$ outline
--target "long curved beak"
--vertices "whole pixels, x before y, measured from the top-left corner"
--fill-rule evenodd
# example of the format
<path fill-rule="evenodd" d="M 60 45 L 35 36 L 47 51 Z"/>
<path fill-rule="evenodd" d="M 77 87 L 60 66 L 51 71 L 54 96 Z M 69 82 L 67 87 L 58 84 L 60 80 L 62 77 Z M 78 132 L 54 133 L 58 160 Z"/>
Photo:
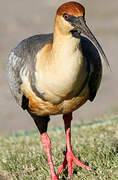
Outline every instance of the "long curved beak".
<path fill-rule="evenodd" d="M 86 24 L 85 20 L 83 16 L 76 18 L 76 20 L 74 24 L 76 29 L 77 30 L 81 33 L 82 33 L 90 39 L 94 44 L 100 53 L 103 59 L 103 61 L 104 59 L 106 63 L 109 68 L 110 68 L 111 70 L 110 65 L 106 56 L 102 48 L 99 43 L 96 39 L 95 37 Z"/>

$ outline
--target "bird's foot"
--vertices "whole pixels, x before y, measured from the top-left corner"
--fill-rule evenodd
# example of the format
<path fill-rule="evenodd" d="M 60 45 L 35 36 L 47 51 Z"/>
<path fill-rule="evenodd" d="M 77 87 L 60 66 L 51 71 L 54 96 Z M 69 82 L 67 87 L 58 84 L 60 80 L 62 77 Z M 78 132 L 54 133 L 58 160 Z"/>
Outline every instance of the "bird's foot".
<path fill-rule="evenodd" d="M 58 175 L 62 173 L 62 171 L 66 168 L 64 167 L 68 166 L 68 178 L 70 179 L 72 177 L 73 169 L 75 165 L 79 166 L 83 168 L 85 168 L 89 170 L 90 168 L 91 167 L 87 166 L 84 164 L 74 156 L 73 152 L 72 151 L 70 152 L 66 152 L 65 154 L 65 158 L 63 163 L 60 167 L 57 174 L 58 174 Z"/>
<path fill-rule="evenodd" d="M 51 180 L 59 180 L 59 179 L 56 174 L 51 176 Z"/>

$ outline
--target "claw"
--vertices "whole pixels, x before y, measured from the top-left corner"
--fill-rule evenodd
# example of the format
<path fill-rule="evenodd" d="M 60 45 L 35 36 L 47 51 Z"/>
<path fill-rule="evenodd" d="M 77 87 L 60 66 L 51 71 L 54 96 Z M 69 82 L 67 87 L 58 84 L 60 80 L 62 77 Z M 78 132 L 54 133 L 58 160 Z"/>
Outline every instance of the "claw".
<path fill-rule="evenodd" d="M 68 166 L 68 178 L 70 179 L 72 176 L 74 166 L 78 165 L 79 166 L 83 168 L 85 168 L 89 170 L 90 168 L 91 167 L 87 166 L 84 164 L 74 156 L 73 152 L 72 151 L 70 152 L 66 152 L 64 161 L 60 167 L 57 174 L 60 175 L 62 173 L 66 166 Z"/>
<path fill-rule="evenodd" d="M 59 180 L 57 176 L 56 175 L 52 177 L 51 176 L 51 180 Z"/>

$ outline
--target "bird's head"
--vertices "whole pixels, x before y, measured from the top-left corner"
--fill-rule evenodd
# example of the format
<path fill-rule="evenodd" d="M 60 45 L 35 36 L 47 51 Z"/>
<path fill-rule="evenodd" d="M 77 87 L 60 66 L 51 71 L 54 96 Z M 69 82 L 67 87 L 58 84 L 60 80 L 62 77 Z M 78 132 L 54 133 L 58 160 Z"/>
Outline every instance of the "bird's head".
<path fill-rule="evenodd" d="M 86 24 L 85 17 L 85 9 L 81 4 L 77 2 L 72 1 L 62 4 L 57 10 L 56 18 L 55 23 L 55 25 L 60 33 L 64 35 L 69 35 L 69 34 L 75 37 L 79 38 L 81 33 L 82 33 L 90 39 L 94 44 L 99 51 L 103 58 L 106 62 L 109 67 L 109 65 L 108 61 L 100 45 L 93 34 L 92 33 Z"/>
<path fill-rule="evenodd" d="M 79 24 L 80 18 L 84 18 L 85 12 L 85 11 L 84 7 L 80 4 L 76 2 L 68 2 L 63 4 L 58 8 L 56 16 L 56 25 L 58 28 L 60 32 L 61 33 L 67 35 L 65 34 L 70 34 L 70 33 L 77 28 L 74 28 L 78 26 L 78 30 L 80 29 L 79 26 L 80 28 Z"/>

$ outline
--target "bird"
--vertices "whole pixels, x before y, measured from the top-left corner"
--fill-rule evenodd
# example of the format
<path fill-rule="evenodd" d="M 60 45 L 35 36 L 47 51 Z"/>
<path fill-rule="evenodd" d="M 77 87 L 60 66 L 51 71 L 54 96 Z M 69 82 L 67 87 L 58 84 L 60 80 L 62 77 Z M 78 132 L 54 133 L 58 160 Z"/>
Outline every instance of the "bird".
<path fill-rule="evenodd" d="M 102 58 L 110 68 L 108 60 L 102 48 L 89 28 L 86 23 L 85 16 L 85 9 L 82 4 L 75 1 L 70 1 L 60 5 L 56 12 L 54 27 L 54 33 L 34 35 L 23 40 L 14 48 L 10 51 L 7 66 L 7 77 L 9 86 L 12 94 L 18 104 L 31 115 L 40 133 L 42 144 L 48 160 L 51 176 L 51 180 L 58 180 L 60 175 L 67 166 L 68 170 L 68 178 L 71 179 L 73 174 L 73 170 L 75 165 L 85 168 L 89 170 L 89 166 L 84 164 L 75 157 L 71 145 L 71 131 L 72 113 L 88 101 L 93 101 L 99 88 L 102 77 Z M 66 145 L 65 158 L 57 173 L 55 170 L 51 154 L 51 141 L 47 133 L 48 125 L 51 115 L 56 115 L 58 114 L 62 114 L 64 122 L 66 141 Z"/>

